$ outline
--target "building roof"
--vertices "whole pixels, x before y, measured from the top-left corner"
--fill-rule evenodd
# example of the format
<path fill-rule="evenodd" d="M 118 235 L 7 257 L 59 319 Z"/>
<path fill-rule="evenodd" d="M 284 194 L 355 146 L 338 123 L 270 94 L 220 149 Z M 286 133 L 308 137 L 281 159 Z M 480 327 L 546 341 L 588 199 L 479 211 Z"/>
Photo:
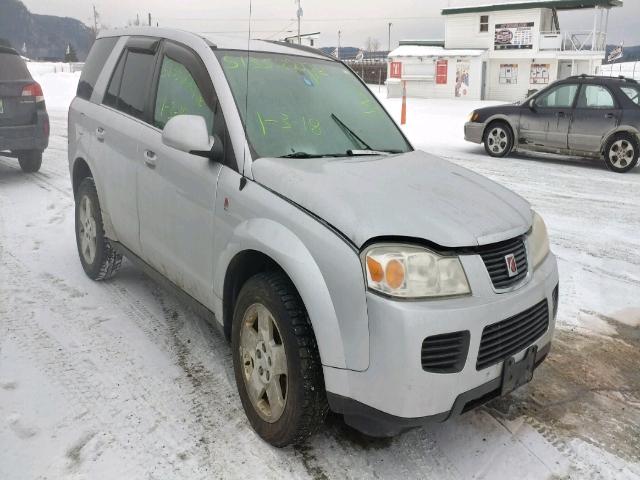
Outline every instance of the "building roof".
<path fill-rule="evenodd" d="M 435 46 L 444 47 L 446 41 L 439 39 L 425 39 L 421 40 L 400 40 L 399 45 L 402 46 L 406 45 L 421 46 Z"/>
<path fill-rule="evenodd" d="M 480 49 L 446 49 L 442 47 L 434 46 L 406 45 L 401 45 L 390 53 L 389 52 L 389 57 L 395 58 L 398 57 L 441 57 L 464 56 L 479 56 L 486 52 L 486 50 Z"/>
<path fill-rule="evenodd" d="M 442 15 L 485 12 L 508 10 L 515 10 L 539 8 L 552 8 L 558 10 L 570 10 L 599 7 L 619 7 L 623 5 L 623 0 L 527 0 L 510 3 L 498 3 L 482 5 L 446 8 L 441 11 Z"/>

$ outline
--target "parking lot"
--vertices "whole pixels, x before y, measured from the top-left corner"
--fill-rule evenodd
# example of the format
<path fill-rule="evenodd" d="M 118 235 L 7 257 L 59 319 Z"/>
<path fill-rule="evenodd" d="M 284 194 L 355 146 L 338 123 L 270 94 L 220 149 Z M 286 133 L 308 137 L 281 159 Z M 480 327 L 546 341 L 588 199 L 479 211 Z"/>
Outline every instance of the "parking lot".
<path fill-rule="evenodd" d="M 558 329 L 552 352 L 528 386 L 452 421 L 383 440 L 367 438 L 346 427 L 338 416 L 330 416 L 322 430 L 304 446 L 280 450 L 269 447 L 250 428 L 236 392 L 230 348 L 222 336 L 128 262 L 113 281 L 93 284 L 84 274 L 78 260 L 74 234 L 74 208 L 67 164 L 67 124 L 65 104 L 77 78 L 70 74 L 39 79 L 46 91 L 55 89 L 57 97 L 50 104 L 52 138 L 39 174 L 23 175 L 14 159 L 0 157 L 0 444 L 0 478 L 161 478 L 446 478 L 640 478 L 640 271 L 640 168 L 623 175 L 608 172 L 600 161 L 517 155 L 504 159 L 489 158 L 480 146 L 463 142 L 462 130 L 467 114 L 481 103 L 409 99 L 407 134 L 414 146 L 492 178 L 524 196 L 546 220 L 553 250 L 558 257 L 561 285 Z M 399 120 L 400 101 L 383 99 L 388 109 Z"/>

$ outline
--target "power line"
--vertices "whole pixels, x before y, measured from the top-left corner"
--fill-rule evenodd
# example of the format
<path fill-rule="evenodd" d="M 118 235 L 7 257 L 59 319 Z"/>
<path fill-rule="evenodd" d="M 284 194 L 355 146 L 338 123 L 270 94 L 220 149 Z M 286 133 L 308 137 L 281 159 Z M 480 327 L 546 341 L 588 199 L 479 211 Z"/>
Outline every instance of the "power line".
<path fill-rule="evenodd" d="M 388 20 L 389 21 L 413 21 L 437 19 L 441 19 L 441 15 L 436 15 L 432 16 L 412 17 L 360 17 L 328 18 L 306 18 L 306 22 L 325 22 L 348 21 Z M 246 18 L 222 18 L 218 17 L 214 18 L 198 17 L 157 17 L 161 19 L 177 21 L 195 21 L 218 22 L 223 22 L 223 23 L 235 21 L 240 22 L 245 22 L 249 20 Z M 250 20 L 253 22 L 272 22 L 293 21 L 297 21 L 297 19 L 285 18 L 275 18 L 254 18 Z"/>

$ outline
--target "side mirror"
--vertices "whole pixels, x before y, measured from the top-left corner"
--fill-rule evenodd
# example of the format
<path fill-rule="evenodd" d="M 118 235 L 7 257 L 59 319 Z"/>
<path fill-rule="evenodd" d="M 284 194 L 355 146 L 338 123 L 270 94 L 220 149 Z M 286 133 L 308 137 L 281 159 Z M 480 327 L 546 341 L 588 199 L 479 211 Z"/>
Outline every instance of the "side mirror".
<path fill-rule="evenodd" d="M 536 102 L 535 98 L 533 99 L 532 99 L 528 102 L 528 106 L 530 110 L 535 111 L 536 109 Z"/>
<path fill-rule="evenodd" d="M 215 141 L 210 135 L 207 126 L 206 122 L 203 117 L 194 115 L 178 115 L 171 118 L 167 123 L 162 133 L 162 140 L 165 145 L 176 149 L 183 152 L 209 157 L 213 149 Z"/>

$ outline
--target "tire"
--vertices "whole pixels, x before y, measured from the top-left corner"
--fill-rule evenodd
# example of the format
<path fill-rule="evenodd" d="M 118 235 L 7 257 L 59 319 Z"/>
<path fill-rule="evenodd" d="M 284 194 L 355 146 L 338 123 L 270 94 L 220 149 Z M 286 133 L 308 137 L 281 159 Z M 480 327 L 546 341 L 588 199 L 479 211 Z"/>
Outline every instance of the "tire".
<path fill-rule="evenodd" d="M 514 144 L 514 139 L 512 131 L 510 127 L 507 123 L 499 121 L 491 123 L 486 129 L 484 135 L 484 146 L 487 154 L 493 157 L 500 158 L 504 157 L 510 153 Z"/>
<path fill-rule="evenodd" d="M 17 152 L 18 159 L 21 169 L 26 173 L 33 173 L 39 171 L 42 163 L 42 151 L 36 150 L 29 150 L 27 151 L 23 151 Z"/>
<path fill-rule="evenodd" d="M 632 169 L 637 165 L 640 152 L 640 148 L 636 136 L 628 133 L 619 133 L 614 135 L 608 140 L 604 150 L 604 160 L 607 167 L 611 170 L 618 173 L 624 173 Z"/>
<path fill-rule="evenodd" d="M 247 281 L 240 291 L 235 307 L 232 329 L 232 345 L 234 369 L 237 386 L 244 410 L 254 430 L 267 442 L 276 447 L 300 444 L 321 426 L 328 411 L 322 368 L 315 337 L 305 308 L 299 295 L 289 279 L 281 272 L 269 272 L 255 275 Z"/>
<path fill-rule="evenodd" d="M 112 277 L 120 267 L 122 262 L 122 256 L 114 250 L 104 235 L 103 222 L 97 192 L 93 178 L 85 178 L 80 183 L 76 197 L 75 214 L 75 225 L 77 248 L 83 268 L 88 277 L 96 281 L 106 280 Z"/>

